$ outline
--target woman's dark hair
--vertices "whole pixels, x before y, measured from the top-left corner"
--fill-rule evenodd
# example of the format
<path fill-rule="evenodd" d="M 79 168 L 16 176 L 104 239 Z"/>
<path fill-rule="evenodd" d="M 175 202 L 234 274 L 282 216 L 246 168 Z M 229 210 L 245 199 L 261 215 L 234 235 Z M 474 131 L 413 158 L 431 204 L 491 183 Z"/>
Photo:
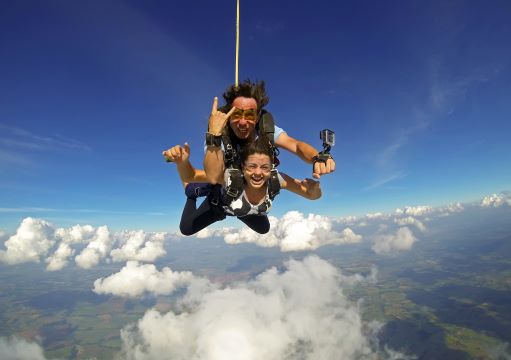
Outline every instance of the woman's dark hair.
<path fill-rule="evenodd" d="M 261 81 L 251 82 L 249 78 L 237 85 L 232 85 L 224 92 L 223 97 L 226 103 L 219 110 L 224 112 L 228 112 L 232 108 L 232 104 L 234 100 L 238 97 L 254 98 L 256 100 L 258 113 L 269 103 L 269 98 L 266 93 L 265 86 L 265 82 Z"/>
<path fill-rule="evenodd" d="M 243 165 L 249 156 L 255 154 L 264 154 L 269 156 L 271 162 L 273 163 L 273 152 L 271 147 L 270 142 L 265 134 L 261 134 L 258 138 L 253 141 L 247 142 L 241 147 L 240 154 L 240 160 Z"/>

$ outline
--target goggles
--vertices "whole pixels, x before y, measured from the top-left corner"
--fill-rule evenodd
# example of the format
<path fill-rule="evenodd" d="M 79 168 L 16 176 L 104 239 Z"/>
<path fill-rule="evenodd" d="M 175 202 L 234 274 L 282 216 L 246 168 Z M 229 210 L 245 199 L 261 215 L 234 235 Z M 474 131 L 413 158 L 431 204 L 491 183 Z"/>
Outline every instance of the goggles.
<path fill-rule="evenodd" d="M 236 109 L 231 115 L 230 118 L 231 120 L 235 120 L 237 121 L 243 118 L 248 121 L 256 121 L 257 117 L 257 110 L 255 109 L 248 109 L 244 110 L 240 109 Z"/>

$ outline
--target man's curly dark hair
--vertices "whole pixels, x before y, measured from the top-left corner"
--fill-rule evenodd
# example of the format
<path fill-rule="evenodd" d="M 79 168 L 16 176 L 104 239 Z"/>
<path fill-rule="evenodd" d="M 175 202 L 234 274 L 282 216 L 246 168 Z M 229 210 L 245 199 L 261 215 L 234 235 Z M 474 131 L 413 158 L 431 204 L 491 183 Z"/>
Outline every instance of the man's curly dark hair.
<path fill-rule="evenodd" d="M 224 112 L 228 112 L 232 108 L 232 104 L 234 100 L 238 97 L 255 98 L 257 105 L 257 110 L 260 112 L 263 108 L 263 107 L 269 103 L 269 98 L 266 93 L 265 86 L 265 82 L 261 81 L 251 82 L 250 79 L 246 79 L 237 86 L 233 85 L 227 88 L 223 95 L 226 104 L 219 109 Z"/>

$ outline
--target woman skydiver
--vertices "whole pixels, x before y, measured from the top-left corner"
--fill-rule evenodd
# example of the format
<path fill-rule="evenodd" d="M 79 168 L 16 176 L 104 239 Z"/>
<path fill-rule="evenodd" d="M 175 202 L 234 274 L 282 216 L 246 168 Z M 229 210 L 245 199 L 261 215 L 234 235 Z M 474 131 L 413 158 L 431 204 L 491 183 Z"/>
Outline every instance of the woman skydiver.
<path fill-rule="evenodd" d="M 225 181 L 215 185 L 209 184 L 204 170 L 194 168 L 189 160 L 190 148 L 188 144 L 177 145 L 163 152 L 164 157 L 176 164 L 179 175 L 184 186 L 187 199 L 181 218 L 180 229 L 183 235 L 192 235 L 217 221 L 223 220 L 227 216 L 236 216 L 253 230 L 261 234 L 267 233 L 271 227 L 266 214 L 270 211 L 272 204 L 269 194 L 270 176 L 272 169 L 272 150 L 265 135 L 245 144 L 240 152 L 241 166 L 244 182 L 242 194 L 236 199 L 228 204 L 224 201 L 225 189 Z M 281 189 L 285 189 L 311 200 L 317 199 L 321 197 L 320 183 L 311 179 L 297 180 L 283 173 L 277 173 Z M 201 196 L 207 196 L 200 206 L 196 207 L 196 199 Z"/>

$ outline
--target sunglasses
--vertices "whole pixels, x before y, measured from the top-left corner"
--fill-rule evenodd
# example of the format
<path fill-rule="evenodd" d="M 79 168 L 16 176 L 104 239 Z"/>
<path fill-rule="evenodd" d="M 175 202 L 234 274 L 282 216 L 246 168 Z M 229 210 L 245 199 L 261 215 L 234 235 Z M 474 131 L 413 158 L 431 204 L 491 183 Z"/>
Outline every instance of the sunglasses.
<path fill-rule="evenodd" d="M 255 121 L 257 118 L 257 110 L 253 109 L 248 109 L 244 110 L 240 109 L 237 109 L 232 113 L 230 118 L 233 120 L 239 120 L 243 118 L 248 121 Z"/>

